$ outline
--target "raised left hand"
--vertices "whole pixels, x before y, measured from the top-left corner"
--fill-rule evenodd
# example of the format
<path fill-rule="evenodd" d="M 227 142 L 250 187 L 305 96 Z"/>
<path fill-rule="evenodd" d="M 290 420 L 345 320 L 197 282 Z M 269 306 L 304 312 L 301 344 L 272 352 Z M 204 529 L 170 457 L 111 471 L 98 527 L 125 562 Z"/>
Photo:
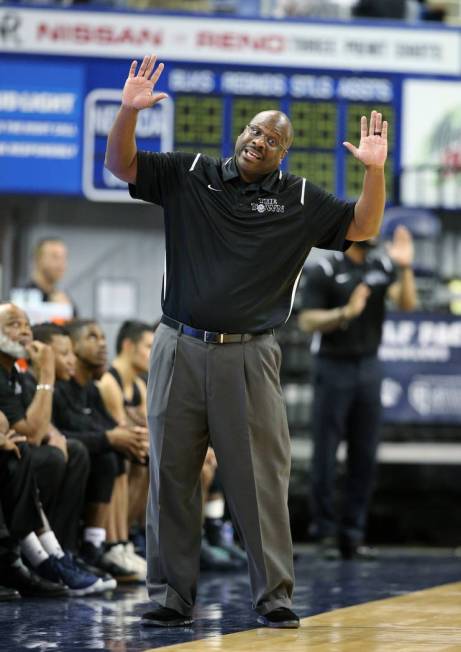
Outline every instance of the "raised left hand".
<path fill-rule="evenodd" d="M 388 122 L 382 120 L 382 114 L 372 110 L 368 127 L 366 116 L 361 116 L 361 136 L 358 148 L 346 141 L 343 144 L 353 156 L 367 167 L 383 168 L 387 157 L 387 144 Z"/>
<path fill-rule="evenodd" d="M 395 229 L 392 242 L 387 245 L 387 251 L 393 262 L 399 267 L 409 267 L 412 265 L 414 258 L 414 248 L 412 236 L 409 230 L 403 225 L 399 225 Z"/>

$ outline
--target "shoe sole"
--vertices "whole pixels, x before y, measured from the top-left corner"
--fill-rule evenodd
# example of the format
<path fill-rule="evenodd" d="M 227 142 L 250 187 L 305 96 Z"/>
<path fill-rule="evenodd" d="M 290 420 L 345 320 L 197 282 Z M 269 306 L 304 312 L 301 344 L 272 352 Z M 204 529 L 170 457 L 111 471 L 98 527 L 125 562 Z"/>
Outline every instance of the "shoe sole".
<path fill-rule="evenodd" d="M 292 620 L 276 622 L 272 622 L 263 616 L 257 617 L 257 622 L 271 628 L 295 629 L 300 627 L 300 622 L 296 620 Z"/>
<path fill-rule="evenodd" d="M 143 626 L 162 627 L 182 627 L 192 625 L 194 621 L 192 618 L 188 619 L 176 620 L 166 621 L 158 620 L 154 620 L 141 618 L 141 623 Z"/>

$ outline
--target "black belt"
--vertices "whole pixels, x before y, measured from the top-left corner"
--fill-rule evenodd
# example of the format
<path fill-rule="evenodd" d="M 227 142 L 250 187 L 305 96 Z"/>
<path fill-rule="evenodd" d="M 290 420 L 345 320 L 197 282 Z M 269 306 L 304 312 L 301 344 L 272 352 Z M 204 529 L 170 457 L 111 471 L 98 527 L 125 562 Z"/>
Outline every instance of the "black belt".
<path fill-rule="evenodd" d="M 160 322 L 176 330 L 180 333 L 187 335 L 211 344 L 241 343 L 249 341 L 255 337 L 267 334 L 274 334 L 274 330 L 272 329 L 267 330 L 256 333 L 234 334 L 222 333 L 198 329 L 194 328 L 167 316 L 163 315 Z"/>

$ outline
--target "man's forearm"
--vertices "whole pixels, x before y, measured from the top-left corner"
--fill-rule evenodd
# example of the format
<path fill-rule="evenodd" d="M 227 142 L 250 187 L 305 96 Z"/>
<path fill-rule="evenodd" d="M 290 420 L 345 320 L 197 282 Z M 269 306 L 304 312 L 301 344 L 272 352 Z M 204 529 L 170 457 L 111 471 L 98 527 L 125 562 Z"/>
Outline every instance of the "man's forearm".
<path fill-rule="evenodd" d="M 346 306 L 325 310 L 308 310 L 301 312 L 298 320 L 298 324 L 301 330 L 308 332 L 320 331 L 321 332 L 329 332 L 346 326 L 349 320 L 347 312 Z"/>
<path fill-rule="evenodd" d="M 42 441 L 44 437 L 48 432 L 50 426 L 52 409 L 52 398 L 53 394 L 52 385 L 47 383 L 43 383 L 38 385 L 34 398 L 26 412 L 26 421 L 29 432 L 26 433 L 29 443 L 39 445 Z"/>
<path fill-rule="evenodd" d="M 412 268 L 408 266 L 400 269 L 399 294 L 397 304 L 399 309 L 405 311 L 410 311 L 415 310 L 418 302 L 414 274 Z"/>
<path fill-rule="evenodd" d="M 347 233 L 347 239 L 360 241 L 369 239 L 378 235 L 381 225 L 386 200 L 384 168 L 366 168 L 364 176 L 362 192 L 355 206 L 354 217 Z"/>
<path fill-rule="evenodd" d="M 108 136 L 105 160 L 105 165 L 114 175 L 127 182 L 134 182 L 133 173 L 136 169 L 136 159 L 137 149 L 135 135 L 138 111 L 134 109 L 130 109 L 122 106 L 118 113 Z"/>

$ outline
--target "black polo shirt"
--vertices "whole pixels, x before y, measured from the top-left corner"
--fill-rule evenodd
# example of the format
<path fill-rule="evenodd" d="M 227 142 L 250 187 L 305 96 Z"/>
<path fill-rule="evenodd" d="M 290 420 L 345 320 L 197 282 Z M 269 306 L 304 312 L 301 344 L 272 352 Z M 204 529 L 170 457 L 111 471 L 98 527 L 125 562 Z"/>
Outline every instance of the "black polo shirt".
<path fill-rule="evenodd" d="M 232 333 L 260 331 L 282 325 L 289 318 L 297 284 L 305 260 L 312 246 L 341 250 L 346 247 L 345 236 L 353 216 L 354 205 L 341 201 L 300 177 L 276 170 L 257 183 L 247 184 L 241 180 L 233 158 L 217 160 L 201 154 L 138 152 L 136 185 L 130 185 L 130 195 L 164 207 L 166 240 L 166 260 L 162 301 L 162 307 L 165 314 L 181 322 L 206 330 Z"/>
<path fill-rule="evenodd" d="M 26 411 L 29 404 L 23 385 L 23 378 L 24 374 L 20 373 L 14 366 L 10 373 L 0 364 L 0 409 L 5 415 L 9 422 L 10 426 L 12 426 L 26 417 Z"/>
<path fill-rule="evenodd" d="M 53 424 L 68 437 L 78 439 L 86 445 L 90 453 L 98 453 L 113 450 L 105 433 L 118 425 L 106 410 L 99 391 L 93 380 L 83 386 L 73 379 L 66 381 L 61 380 L 56 382 L 53 400 Z"/>
<path fill-rule="evenodd" d="M 327 333 L 315 332 L 311 349 L 314 354 L 344 357 L 370 355 L 376 354 L 381 341 L 382 327 L 385 315 L 385 300 L 388 287 L 396 280 L 396 270 L 389 256 L 369 255 L 363 264 L 354 263 L 347 255 L 336 253 L 332 258 L 324 259 L 307 271 L 302 300 L 302 309 L 332 309 L 346 305 L 353 290 L 361 281 L 370 288 L 370 294 L 363 312 L 356 318 L 351 320 L 346 326 Z"/>

